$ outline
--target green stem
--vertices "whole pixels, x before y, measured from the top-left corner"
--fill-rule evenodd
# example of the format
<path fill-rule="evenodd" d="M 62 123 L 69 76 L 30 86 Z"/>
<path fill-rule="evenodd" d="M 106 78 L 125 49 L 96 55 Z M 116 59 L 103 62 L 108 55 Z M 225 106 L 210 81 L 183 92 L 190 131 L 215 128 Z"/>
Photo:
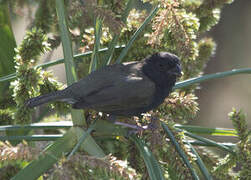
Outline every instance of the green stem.
<path fill-rule="evenodd" d="M 66 76 L 67 80 L 67 84 L 68 86 L 72 84 L 77 81 L 77 77 L 75 69 L 75 65 L 73 60 L 73 56 L 72 45 L 69 33 L 65 9 L 64 6 L 64 2 L 61 0 L 56 0 L 56 8 L 57 14 L 59 21 L 59 28 L 60 30 L 62 43 L 64 56 L 65 62 L 64 60 Z M 73 125 L 86 126 L 86 123 L 81 111 L 77 110 L 72 110 L 71 112 L 72 116 Z"/>
<path fill-rule="evenodd" d="M 186 144 L 190 143 L 191 145 L 198 146 L 214 147 L 216 147 L 216 145 L 214 144 L 210 144 L 197 140 L 187 140 L 183 142 Z M 217 144 L 225 146 L 231 149 L 235 148 L 236 146 L 236 144 L 230 143 L 220 143 L 218 142 Z"/>
<path fill-rule="evenodd" d="M 59 21 L 59 28 L 61 33 L 61 37 L 63 49 L 64 56 L 65 62 L 64 60 L 66 74 L 67 82 L 68 85 L 70 85 L 75 82 L 77 81 L 77 77 L 75 69 L 75 65 L 73 61 L 73 56 L 71 39 L 70 39 L 68 27 L 67 23 L 67 19 L 65 13 L 64 3 L 61 2 L 61 0 L 56 0 L 56 8 L 57 14 Z"/>
<path fill-rule="evenodd" d="M 96 119 L 91 126 L 90 126 L 86 132 L 82 134 L 82 135 L 78 141 L 78 142 L 71 152 L 68 157 L 68 159 L 74 154 L 85 140 L 90 134 L 93 130 L 96 124 L 96 120 L 97 121 Z"/>
<path fill-rule="evenodd" d="M 98 16 L 95 20 L 94 26 L 95 26 L 94 30 L 95 36 L 95 42 L 93 51 L 91 61 L 89 68 L 89 73 L 91 73 L 91 72 L 96 70 L 97 68 L 97 61 L 98 61 L 97 57 L 98 51 L 100 47 L 100 41 L 102 34 L 102 26 L 103 20 L 99 17 Z"/>
<path fill-rule="evenodd" d="M 148 174 L 150 179 L 153 180 L 163 180 L 165 179 L 163 175 L 163 173 L 161 167 L 156 159 L 153 154 L 147 146 L 141 139 L 137 138 L 138 137 L 134 135 L 130 135 L 129 137 L 135 144 L 140 153 L 140 154 L 143 158 L 144 161 L 147 168 Z"/>
<path fill-rule="evenodd" d="M 23 136 L 0 136 L 0 141 L 24 141 L 22 140 L 29 141 L 54 141 L 59 139 L 63 137 L 63 135 L 59 134 L 57 135 L 39 135 Z"/>
<path fill-rule="evenodd" d="M 176 140 L 171 130 L 169 130 L 168 126 L 162 122 L 161 123 L 163 129 L 164 129 L 171 141 L 175 147 L 175 148 L 180 156 L 183 160 L 189 170 L 190 170 L 191 174 L 195 180 L 199 180 L 199 178 L 197 174 L 189 161 L 186 154 L 185 153 Z"/>
<path fill-rule="evenodd" d="M 63 48 L 64 54 L 65 63 L 67 80 L 67 84 L 70 85 L 75 82 L 77 81 L 77 77 L 74 64 L 73 59 L 72 45 L 71 42 L 67 25 L 67 20 L 65 14 L 64 1 L 62 0 L 56 0 L 56 9 L 59 21 L 59 29 L 60 29 Z M 94 139 L 90 136 L 89 135 L 84 144 L 87 146 L 83 147 L 83 149 L 89 153 L 98 157 L 102 157 L 105 155 L 101 148 L 97 145 Z M 83 115 L 81 111 L 79 110 L 72 109 L 71 113 L 72 117 L 73 125 L 76 126 L 86 126 L 86 123 Z M 79 137 L 79 133 L 85 133 L 85 131 L 81 129 L 76 128 L 76 132 Z"/>
<path fill-rule="evenodd" d="M 232 153 L 230 154 L 235 154 L 235 152 L 231 149 L 225 146 L 214 141 L 200 136 L 184 131 L 184 134 L 187 136 L 192 137 L 190 138 L 196 139 L 205 143 L 219 148 L 223 150 Z M 181 130 L 176 129 L 179 131 Z"/>
<path fill-rule="evenodd" d="M 204 177 L 206 180 L 212 180 L 212 176 L 211 176 L 202 160 L 197 152 L 192 145 L 188 142 L 188 144 L 190 147 L 192 153 L 196 156 L 196 160 L 195 160 Z"/>
<path fill-rule="evenodd" d="M 40 123 L 35 123 L 27 125 L 12 125 L 0 126 L 0 131 L 11 131 L 9 130 L 15 131 L 19 131 L 21 129 L 25 129 L 29 130 L 36 129 L 68 129 L 72 127 L 73 125 L 71 121 L 61 121 L 59 122 Z"/>
<path fill-rule="evenodd" d="M 230 71 L 220 72 L 212 74 L 206 75 L 199 77 L 192 78 L 181 82 L 176 83 L 176 84 L 173 89 L 177 89 L 186 87 L 194 84 L 203 82 L 209 80 L 221 78 L 230 76 L 240 74 L 251 74 L 251 68 L 245 68 L 241 69 L 234 69 Z"/>
<path fill-rule="evenodd" d="M 175 124 L 174 127 L 177 128 L 185 130 L 191 133 L 199 134 L 203 134 L 215 136 L 224 136 L 237 137 L 237 133 L 234 129 L 220 128 L 212 128 L 196 126 L 191 125 L 187 125 Z"/>

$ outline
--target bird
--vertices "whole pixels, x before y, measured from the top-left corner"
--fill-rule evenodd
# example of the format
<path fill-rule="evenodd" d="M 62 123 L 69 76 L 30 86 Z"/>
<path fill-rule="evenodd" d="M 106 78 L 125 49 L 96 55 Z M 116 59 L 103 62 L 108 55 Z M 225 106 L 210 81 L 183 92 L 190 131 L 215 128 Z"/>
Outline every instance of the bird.
<path fill-rule="evenodd" d="M 51 92 L 47 94 L 38 96 L 30 99 L 25 103 L 27 107 L 32 108 L 47 103 L 57 101 L 65 102 L 72 105 L 72 109 L 91 109 L 114 116 L 123 116 L 127 117 L 138 116 L 156 108 L 165 101 L 163 100 L 168 96 L 175 84 L 177 79 L 182 75 L 180 60 L 176 55 L 168 52 L 158 52 L 146 57 L 143 60 L 105 66 L 91 73 L 77 82 L 74 83 L 62 90 Z"/>

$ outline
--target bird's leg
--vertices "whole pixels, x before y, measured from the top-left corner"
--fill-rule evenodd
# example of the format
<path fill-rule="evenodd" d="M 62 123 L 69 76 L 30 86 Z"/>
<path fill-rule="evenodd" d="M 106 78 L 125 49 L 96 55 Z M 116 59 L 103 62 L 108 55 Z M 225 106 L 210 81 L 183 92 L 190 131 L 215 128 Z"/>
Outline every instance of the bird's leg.
<path fill-rule="evenodd" d="M 146 129 L 143 127 L 137 126 L 139 125 L 134 125 L 122 122 L 116 121 L 117 117 L 116 115 L 109 115 L 108 118 L 109 121 L 117 125 L 121 125 L 122 126 L 131 128 L 136 130 L 137 131 L 142 131 Z"/>
<path fill-rule="evenodd" d="M 130 124 L 117 121 L 115 121 L 114 124 L 123 126 L 127 127 L 141 131 L 145 130 L 147 128 L 139 126 L 138 125 L 134 125 Z"/>
<path fill-rule="evenodd" d="M 157 128 L 158 130 L 158 125 L 156 124 L 160 121 L 155 117 L 151 116 L 151 122 L 147 125 L 147 129 L 148 129 L 152 131 L 156 130 Z"/>

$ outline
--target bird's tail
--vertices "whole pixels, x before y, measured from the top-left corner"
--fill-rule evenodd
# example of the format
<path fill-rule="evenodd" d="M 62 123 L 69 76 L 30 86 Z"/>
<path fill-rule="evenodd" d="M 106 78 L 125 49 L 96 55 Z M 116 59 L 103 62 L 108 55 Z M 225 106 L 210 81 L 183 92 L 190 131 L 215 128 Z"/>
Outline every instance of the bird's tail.
<path fill-rule="evenodd" d="M 57 91 L 53 92 L 43 95 L 38 96 L 30 99 L 25 102 L 26 106 L 30 108 L 38 106 L 49 102 L 58 100 L 62 98 L 64 94 L 63 91 Z"/>

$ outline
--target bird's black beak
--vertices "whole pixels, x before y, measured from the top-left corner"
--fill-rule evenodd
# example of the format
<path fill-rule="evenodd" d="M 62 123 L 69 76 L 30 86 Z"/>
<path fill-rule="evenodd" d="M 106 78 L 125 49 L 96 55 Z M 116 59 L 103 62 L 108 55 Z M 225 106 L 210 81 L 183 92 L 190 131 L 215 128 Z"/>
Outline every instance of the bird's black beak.
<path fill-rule="evenodd" d="M 182 72 L 181 67 L 178 63 L 175 67 L 175 68 L 172 69 L 171 74 L 175 75 L 177 77 L 181 77 L 182 76 Z"/>

